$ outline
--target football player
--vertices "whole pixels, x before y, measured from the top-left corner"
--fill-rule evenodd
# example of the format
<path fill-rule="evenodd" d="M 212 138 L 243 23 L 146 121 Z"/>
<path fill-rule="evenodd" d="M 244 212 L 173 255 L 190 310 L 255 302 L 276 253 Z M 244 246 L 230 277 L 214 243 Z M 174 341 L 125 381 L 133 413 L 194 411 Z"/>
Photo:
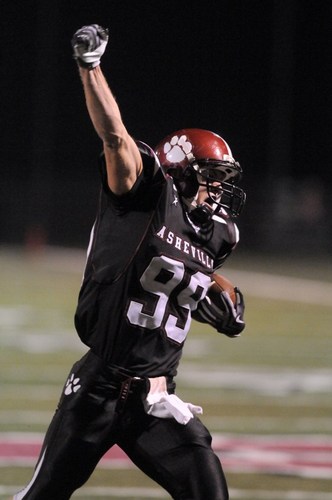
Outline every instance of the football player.
<path fill-rule="evenodd" d="M 122 120 L 118 106 L 101 70 L 100 61 L 108 41 L 108 31 L 97 25 L 80 28 L 74 35 L 72 45 L 83 87 L 89 116 L 103 144 L 103 153 L 100 160 L 101 192 L 98 211 L 91 235 L 86 267 L 77 305 L 75 324 L 79 337 L 88 348 L 87 353 L 70 370 L 56 412 L 48 429 L 34 474 L 29 484 L 14 496 L 14 500 L 66 500 L 85 483 L 106 451 L 117 443 L 141 470 L 165 489 L 175 499 L 228 500 L 228 488 L 221 464 L 211 447 L 211 435 L 198 417 L 202 410 L 199 406 L 183 401 L 176 395 L 174 381 L 193 313 L 197 319 L 206 321 L 208 303 L 204 303 L 213 272 L 221 267 L 238 242 L 238 230 L 233 220 L 241 211 L 245 198 L 243 190 L 237 186 L 242 171 L 225 140 L 211 131 L 196 129 L 179 130 L 165 137 L 154 149 L 130 136 Z M 236 336 L 244 329 L 243 298 L 239 291 L 235 305 L 225 300 L 225 310 L 218 316 L 210 310 L 211 323 L 221 332 Z M 205 307 L 203 319 L 200 312 L 202 303 Z"/>

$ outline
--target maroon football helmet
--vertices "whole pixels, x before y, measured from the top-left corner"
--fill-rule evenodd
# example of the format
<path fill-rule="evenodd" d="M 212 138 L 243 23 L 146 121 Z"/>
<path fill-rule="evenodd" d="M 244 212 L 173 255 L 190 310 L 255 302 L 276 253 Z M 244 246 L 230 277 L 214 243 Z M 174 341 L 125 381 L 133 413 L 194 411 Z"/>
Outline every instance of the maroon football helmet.
<path fill-rule="evenodd" d="M 194 200 L 200 185 L 206 186 L 209 195 L 213 201 L 215 207 L 214 214 L 224 208 L 228 209 L 233 216 L 238 216 L 243 208 L 246 196 L 243 190 L 235 185 L 241 178 L 242 170 L 239 163 L 234 160 L 230 147 L 225 140 L 213 132 L 201 129 L 182 129 L 167 136 L 158 144 L 155 150 L 164 172 L 172 177 L 181 195 L 187 200 Z"/>

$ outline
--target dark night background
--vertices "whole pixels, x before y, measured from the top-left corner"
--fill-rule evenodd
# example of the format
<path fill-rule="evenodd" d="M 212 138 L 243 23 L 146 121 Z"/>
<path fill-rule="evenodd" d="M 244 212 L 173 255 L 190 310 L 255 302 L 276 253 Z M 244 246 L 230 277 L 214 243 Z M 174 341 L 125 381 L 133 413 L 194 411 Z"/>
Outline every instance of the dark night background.
<path fill-rule="evenodd" d="M 226 139 L 245 173 L 242 185 L 247 192 L 248 202 L 238 223 L 242 236 L 241 247 L 252 251 L 283 252 L 298 254 L 327 254 L 332 250 L 331 198 L 332 176 L 330 80 L 329 74 L 332 2 L 328 0 L 208 0 L 200 1 L 178 0 L 59 0 L 1 0 L 1 35 L 1 140 L 0 243 L 33 245 L 41 241 L 56 245 L 86 247 L 94 218 L 99 186 L 97 158 L 102 146 L 89 121 L 76 65 L 72 58 L 70 41 L 73 33 L 84 24 L 98 23 L 110 29 L 110 42 L 101 64 L 118 102 L 129 133 L 153 146 L 168 133 L 183 127 L 207 128 L 220 134 Z"/>

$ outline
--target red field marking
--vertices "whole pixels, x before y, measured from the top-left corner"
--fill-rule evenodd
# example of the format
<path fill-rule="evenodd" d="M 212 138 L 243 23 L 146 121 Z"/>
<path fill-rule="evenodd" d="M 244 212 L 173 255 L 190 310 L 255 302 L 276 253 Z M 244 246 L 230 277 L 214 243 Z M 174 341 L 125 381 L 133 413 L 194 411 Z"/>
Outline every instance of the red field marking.
<path fill-rule="evenodd" d="M 214 450 L 220 458 L 226 472 L 230 471 L 254 473 L 275 473 L 332 479 L 332 438 L 328 436 L 228 436 L 215 435 L 213 441 Z M 1 434 L 0 439 L 0 465 L 34 465 L 39 454 L 42 442 L 42 437 L 16 434 Z M 100 463 L 100 467 L 131 467 L 131 462 L 123 451 L 119 447 L 115 446 L 105 454 Z"/>
<path fill-rule="evenodd" d="M 213 442 L 214 448 L 221 460 L 226 470 L 233 471 L 275 473 L 332 479 L 332 438 L 328 436 L 238 436 L 234 437 L 224 436 L 216 436 Z"/>

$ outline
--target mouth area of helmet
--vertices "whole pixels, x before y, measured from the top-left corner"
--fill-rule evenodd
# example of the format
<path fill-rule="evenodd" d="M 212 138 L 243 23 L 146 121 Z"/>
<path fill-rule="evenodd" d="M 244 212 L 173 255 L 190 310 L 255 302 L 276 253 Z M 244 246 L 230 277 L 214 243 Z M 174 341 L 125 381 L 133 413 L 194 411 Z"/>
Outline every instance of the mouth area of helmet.
<path fill-rule="evenodd" d="M 215 177 L 209 177 L 198 173 L 197 176 L 199 186 L 198 196 L 198 200 L 199 204 L 206 204 L 210 206 L 212 210 L 215 210 L 217 206 L 220 202 L 223 191 L 221 175 L 219 178 Z"/>
<path fill-rule="evenodd" d="M 202 205 L 208 205 L 214 212 L 219 205 L 221 199 L 222 193 L 222 189 L 218 187 L 218 190 L 209 188 L 206 188 L 198 197 L 199 204 Z"/>
<path fill-rule="evenodd" d="M 207 222 L 215 214 L 222 212 L 226 209 L 232 216 L 237 217 L 241 212 L 245 202 L 246 198 L 245 192 L 235 184 L 235 180 L 238 180 L 240 176 L 227 164 L 227 168 L 225 171 L 225 162 L 197 162 L 192 164 L 192 168 L 187 171 L 195 175 L 196 193 L 194 196 L 194 189 L 187 196 L 182 189 L 183 196 L 189 208 L 192 217 L 194 213 L 198 215 L 197 220 Z M 193 177 L 191 177 L 191 186 L 193 183 Z"/>

